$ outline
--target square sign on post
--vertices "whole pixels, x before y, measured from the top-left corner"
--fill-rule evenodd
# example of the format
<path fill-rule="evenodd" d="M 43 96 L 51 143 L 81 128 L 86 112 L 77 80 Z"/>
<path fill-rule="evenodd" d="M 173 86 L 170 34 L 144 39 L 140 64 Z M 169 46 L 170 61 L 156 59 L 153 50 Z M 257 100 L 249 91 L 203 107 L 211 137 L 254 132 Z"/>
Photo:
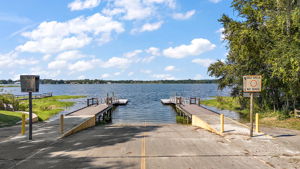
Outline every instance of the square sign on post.
<path fill-rule="evenodd" d="M 261 92 L 262 84 L 262 76 L 260 75 L 246 75 L 248 76 L 243 76 L 243 86 L 244 96 L 246 92 L 247 93 L 250 95 L 250 125 L 251 123 L 250 132 L 250 137 L 254 136 L 253 135 L 253 95 L 256 93 Z"/>
<path fill-rule="evenodd" d="M 246 75 L 248 76 L 243 76 L 243 91 L 246 92 L 261 92 L 262 82 L 262 76 L 260 75 Z"/>
<path fill-rule="evenodd" d="M 21 92 L 28 92 L 29 94 L 28 101 L 29 99 L 29 140 L 32 140 L 32 92 L 39 92 L 39 81 L 40 77 L 36 75 L 22 75 L 20 76 L 21 88 Z"/>
<path fill-rule="evenodd" d="M 39 92 L 39 76 L 35 75 L 22 75 L 20 76 L 21 88 L 21 92 Z"/>

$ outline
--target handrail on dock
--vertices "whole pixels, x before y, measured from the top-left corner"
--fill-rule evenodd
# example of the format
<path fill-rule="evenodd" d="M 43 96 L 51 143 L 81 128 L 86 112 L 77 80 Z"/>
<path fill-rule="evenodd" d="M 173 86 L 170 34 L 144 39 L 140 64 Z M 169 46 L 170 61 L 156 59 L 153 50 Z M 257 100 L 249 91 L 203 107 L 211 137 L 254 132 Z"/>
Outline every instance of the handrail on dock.
<path fill-rule="evenodd" d="M 39 99 L 43 98 L 52 97 L 53 96 L 52 92 L 48 92 L 50 93 L 35 94 L 32 95 L 32 98 L 35 99 Z M 17 98 L 15 99 L 22 100 L 28 100 L 28 94 L 23 94 L 25 95 L 13 95 Z"/>

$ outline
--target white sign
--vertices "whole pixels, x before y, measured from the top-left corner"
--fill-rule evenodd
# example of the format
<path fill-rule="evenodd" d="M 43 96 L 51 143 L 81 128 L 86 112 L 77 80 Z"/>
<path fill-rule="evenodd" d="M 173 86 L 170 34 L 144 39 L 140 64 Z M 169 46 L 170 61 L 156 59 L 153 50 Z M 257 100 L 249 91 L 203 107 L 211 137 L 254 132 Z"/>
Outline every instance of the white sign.
<path fill-rule="evenodd" d="M 262 76 L 258 75 L 246 75 L 248 76 L 243 76 L 243 91 L 246 92 L 261 92 L 262 82 Z"/>

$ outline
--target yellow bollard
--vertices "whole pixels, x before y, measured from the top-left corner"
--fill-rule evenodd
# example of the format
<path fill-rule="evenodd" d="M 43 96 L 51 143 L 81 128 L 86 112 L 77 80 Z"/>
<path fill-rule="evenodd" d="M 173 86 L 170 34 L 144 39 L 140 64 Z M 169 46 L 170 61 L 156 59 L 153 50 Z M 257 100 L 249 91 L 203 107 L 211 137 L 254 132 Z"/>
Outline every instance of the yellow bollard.
<path fill-rule="evenodd" d="M 259 133 L 259 115 L 260 114 L 256 113 L 256 132 Z"/>
<path fill-rule="evenodd" d="M 221 127 L 220 132 L 223 133 L 224 131 L 224 114 L 220 114 L 220 121 Z"/>
<path fill-rule="evenodd" d="M 64 132 L 64 116 L 62 113 L 60 116 L 60 133 L 63 134 Z"/>
<path fill-rule="evenodd" d="M 26 125 L 25 127 L 26 123 L 26 119 L 25 114 L 22 114 L 22 121 L 21 134 L 24 135 L 26 131 Z"/>

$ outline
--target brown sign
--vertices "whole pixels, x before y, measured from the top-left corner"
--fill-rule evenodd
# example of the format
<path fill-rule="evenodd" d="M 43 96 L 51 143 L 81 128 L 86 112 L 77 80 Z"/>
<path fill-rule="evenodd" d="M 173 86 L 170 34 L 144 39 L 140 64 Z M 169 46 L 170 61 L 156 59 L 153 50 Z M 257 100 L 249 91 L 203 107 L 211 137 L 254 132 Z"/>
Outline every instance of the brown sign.
<path fill-rule="evenodd" d="M 260 75 L 246 75 L 248 76 L 243 76 L 243 91 L 246 92 L 261 92 L 262 82 L 262 76 Z"/>
<path fill-rule="evenodd" d="M 21 88 L 21 92 L 39 92 L 39 76 L 33 75 L 22 75 L 20 76 Z"/>

